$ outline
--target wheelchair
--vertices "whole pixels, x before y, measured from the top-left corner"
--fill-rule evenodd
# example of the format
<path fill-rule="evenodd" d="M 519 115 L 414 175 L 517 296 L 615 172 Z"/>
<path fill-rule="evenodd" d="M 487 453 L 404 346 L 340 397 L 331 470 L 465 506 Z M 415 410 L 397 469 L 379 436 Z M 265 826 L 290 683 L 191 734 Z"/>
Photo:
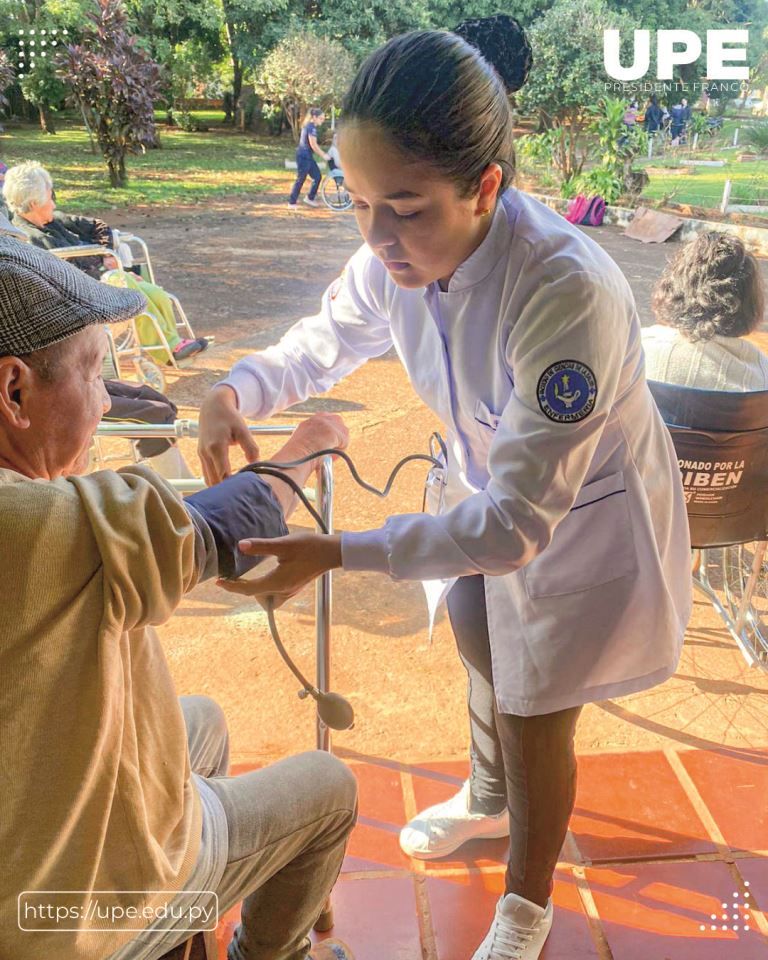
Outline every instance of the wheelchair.
<path fill-rule="evenodd" d="M 768 391 L 737 393 L 701 390 L 649 380 L 650 390 L 672 437 L 683 482 L 693 550 L 693 587 L 709 599 L 749 665 L 768 671 L 768 461 Z"/>
<path fill-rule="evenodd" d="M 323 201 L 328 208 L 334 211 L 344 211 L 352 207 L 352 200 L 345 186 L 344 177 L 340 164 L 340 156 L 337 144 L 337 135 L 334 134 L 331 146 L 328 151 L 328 165 L 329 171 L 322 181 L 320 191 Z"/>
<path fill-rule="evenodd" d="M 321 196 L 326 206 L 333 211 L 344 211 L 349 209 L 352 205 L 351 197 L 344 184 L 344 175 L 340 168 L 334 166 L 323 179 L 320 189 Z"/>
<path fill-rule="evenodd" d="M 146 346 L 139 341 L 135 320 L 107 326 L 112 361 L 110 379 L 125 379 L 125 372 L 122 368 L 123 360 L 132 363 L 138 379 L 160 392 L 164 392 L 166 384 L 164 366 L 156 360 L 158 354 L 168 358 L 166 363 L 179 372 L 191 364 L 191 360 L 177 360 L 172 351 L 157 316 L 149 305 L 143 315 L 149 318 L 158 341 L 158 345 Z M 53 249 L 49 251 L 60 259 L 66 260 L 84 257 L 113 257 L 118 266 L 102 273 L 101 281 L 116 286 L 127 286 L 126 271 L 117 249 L 122 245 L 129 248 L 134 265 L 139 266 L 143 278 L 155 284 L 155 275 L 147 244 L 138 236 L 114 231 L 114 248 L 93 244 Z M 182 337 L 195 340 L 194 331 L 178 298 L 166 291 L 173 308 L 176 327 Z"/>

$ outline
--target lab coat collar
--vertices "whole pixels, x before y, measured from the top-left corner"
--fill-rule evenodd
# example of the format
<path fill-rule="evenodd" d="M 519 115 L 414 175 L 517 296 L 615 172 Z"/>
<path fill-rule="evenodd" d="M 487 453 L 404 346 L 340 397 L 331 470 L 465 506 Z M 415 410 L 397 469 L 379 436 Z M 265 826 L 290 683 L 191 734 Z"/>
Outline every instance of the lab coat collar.
<path fill-rule="evenodd" d="M 440 290 L 438 283 L 434 282 L 426 288 L 425 299 L 437 294 L 448 295 L 464 291 L 481 283 L 488 277 L 509 245 L 509 238 L 512 227 L 508 220 L 508 213 L 501 198 L 496 205 L 489 230 L 479 246 L 456 270 L 451 277 L 447 291 Z"/>

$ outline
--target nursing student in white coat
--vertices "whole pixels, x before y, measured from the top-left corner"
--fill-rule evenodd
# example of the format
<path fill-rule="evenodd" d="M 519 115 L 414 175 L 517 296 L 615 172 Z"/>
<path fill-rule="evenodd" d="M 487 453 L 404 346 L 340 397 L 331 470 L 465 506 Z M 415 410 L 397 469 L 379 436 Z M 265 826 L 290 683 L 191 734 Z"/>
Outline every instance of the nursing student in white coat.
<path fill-rule="evenodd" d="M 343 104 L 340 152 L 364 243 L 323 297 L 319 314 L 299 321 L 277 345 L 241 360 L 205 400 L 201 414 L 201 454 L 209 483 L 229 473 L 228 447 L 238 443 L 252 460 L 257 456 L 242 416 L 263 418 L 328 388 L 368 359 L 395 348 L 418 394 L 448 426 L 448 488 L 442 513 L 392 516 L 381 529 L 328 537 L 307 534 L 241 544 L 244 552 L 275 554 L 280 566 L 265 578 L 228 584 L 230 590 L 283 601 L 327 569 L 377 571 L 396 579 L 458 578 L 447 599 L 450 618 L 468 674 L 472 743 L 470 780 L 454 799 L 422 813 L 403 830 L 400 843 L 415 858 L 446 855 L 470 837 L 511 835 L 506 891 L 474 960 L 536 960 L 552 925 L 552 876 L 572 811 L 575 789 L 574 729 L 583 704 L 638 691 L 665 681 L 676 668 L 691 605 L 689 534 L 675 452 L 647 388 L 637 312 L 626 279 L 601 248 L 551 210 L 510 186 L 515 165 L 508 91 L 523 84 L 531 51 L 516 21 L 500 16 L 456 28 L 475 45 L 452 32 L 416 32 L 392 39 L 364 62 Z"/>

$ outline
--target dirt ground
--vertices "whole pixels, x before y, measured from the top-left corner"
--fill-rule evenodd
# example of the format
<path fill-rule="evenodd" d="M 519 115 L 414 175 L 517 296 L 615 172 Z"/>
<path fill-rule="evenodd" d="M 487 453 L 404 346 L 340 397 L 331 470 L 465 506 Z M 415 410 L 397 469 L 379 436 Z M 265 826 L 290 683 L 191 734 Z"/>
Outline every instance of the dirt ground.
<path fill-rule="evenodd" d="M 181 408 L 180 415 L 192 417 L 206 391 L 244 354 L 273 343 L 296 318 L 314 312 L 324 289 L 359 243 L 353 216 L 312 209 L 287 210 L 282 190 L 253 199 L 158 212 L 131 211 L 104 215 L 117 228 L 134 230 L 149 242 L 159 282 L 179 295 L 198 334 L 216 335 L 216 343 L 190 370 L 169 378 L 168 393 Z M 348 696 L 357 710 L 354 730 L 334 736 L 335 750 L 345 756 L 363 755 L 410 761 L 466 756 L 465 680 L 445 614 L 440 614 L 432 643 L 427 639 L 425 606 L 419 585 L 393 583 L 380 576 L 341 573 L 334 578 L 332 687 Z M 270 760 L 314 745 L 313 707 L 296 699 L 296 684 L 273 648 L 261 608 L 206 584 L 196 589 L 160 633 L 180 693 L 205 693 L 221 703 L 230 724 L 234 762 Z M 626 698 L 587 706 L 577 735 L 580 752 L 654 749 L 662 745 L 750 749 L 768 745 L 768 675 L 747 667 L 707 602 L 698 600 L 678 673 L 663 686 Z M 393 464 L 407 453 L 425 451 L 430 432 L 440 425 L 412 391 L 394 355 L 363 366 L 326 396 L 301 404 L 275 420 L 292 424 L 316 409 L 343 413 L 352 431 L 350 452 L 366 478 L 382 484 Z M 420 510 L 424 472 L 417 464 L 406 471 L 386 503 L 358 490 L 341 465 L 336 470 L 335 522 L 337 529 L 358 530 L 380 525 L 388 513 Z M 651 285 L 676 245 L 646 246 L 625 239 L 616 227 L 590 231 L 622 267 L 635 292 L 644 323 L 650 322 L 649 297 Z M 278 614 L 281 635 L 306 672 L 314 672 L 313 596 L 308 590 Z M 183 441 L 184 452 L 195 461 L 193 441 Z M 269 455 L 278 448 L 274 439 L 263 446 Z M 308 526 L 306 518 L 297 512 L 295 523 Z"/>

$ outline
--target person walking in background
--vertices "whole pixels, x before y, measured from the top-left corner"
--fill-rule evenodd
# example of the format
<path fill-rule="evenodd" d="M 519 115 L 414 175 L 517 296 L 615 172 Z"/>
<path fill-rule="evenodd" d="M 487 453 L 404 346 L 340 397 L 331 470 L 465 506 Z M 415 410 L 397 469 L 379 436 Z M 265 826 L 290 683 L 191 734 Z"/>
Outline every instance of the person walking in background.
<path fill-rule="evenodd" d="M 296 210 L 299 196 L 307 175 L 311 176 L 312 184 L 308 196 L 303 198 L 303 202 L 310 206 L 317 207 L 318 203 L 316 197 L 322 177 L 319 167 L 314 157 L 315 153 L 327 161 L 329 156 L 319 145 L 317 140 L 318 128 L 326 120 L 322 109 L 314 107 L 309 109 L 302 127 L 299 143 L 296 152 L 297 174 L 290 196 L 288 206 Z"/>
<path fill-rule="evenodd" d="M 671 111 L 671 134 L 674 146 L 685 141 L 685 136 L 687 128 L 691 118 L 691 111 L 687 99 L 683 98 L 679 103 L 672 106 Z"/>
<path fill-rule="evenodd" d="M 650 98 L 646 107 L 644 119 L 643 123 L 645 131 L 650 135 L 655 134 L 661 128 L 663 116 L 663 112 L 658 103 L 657 95 L 653 94 Z"/>

